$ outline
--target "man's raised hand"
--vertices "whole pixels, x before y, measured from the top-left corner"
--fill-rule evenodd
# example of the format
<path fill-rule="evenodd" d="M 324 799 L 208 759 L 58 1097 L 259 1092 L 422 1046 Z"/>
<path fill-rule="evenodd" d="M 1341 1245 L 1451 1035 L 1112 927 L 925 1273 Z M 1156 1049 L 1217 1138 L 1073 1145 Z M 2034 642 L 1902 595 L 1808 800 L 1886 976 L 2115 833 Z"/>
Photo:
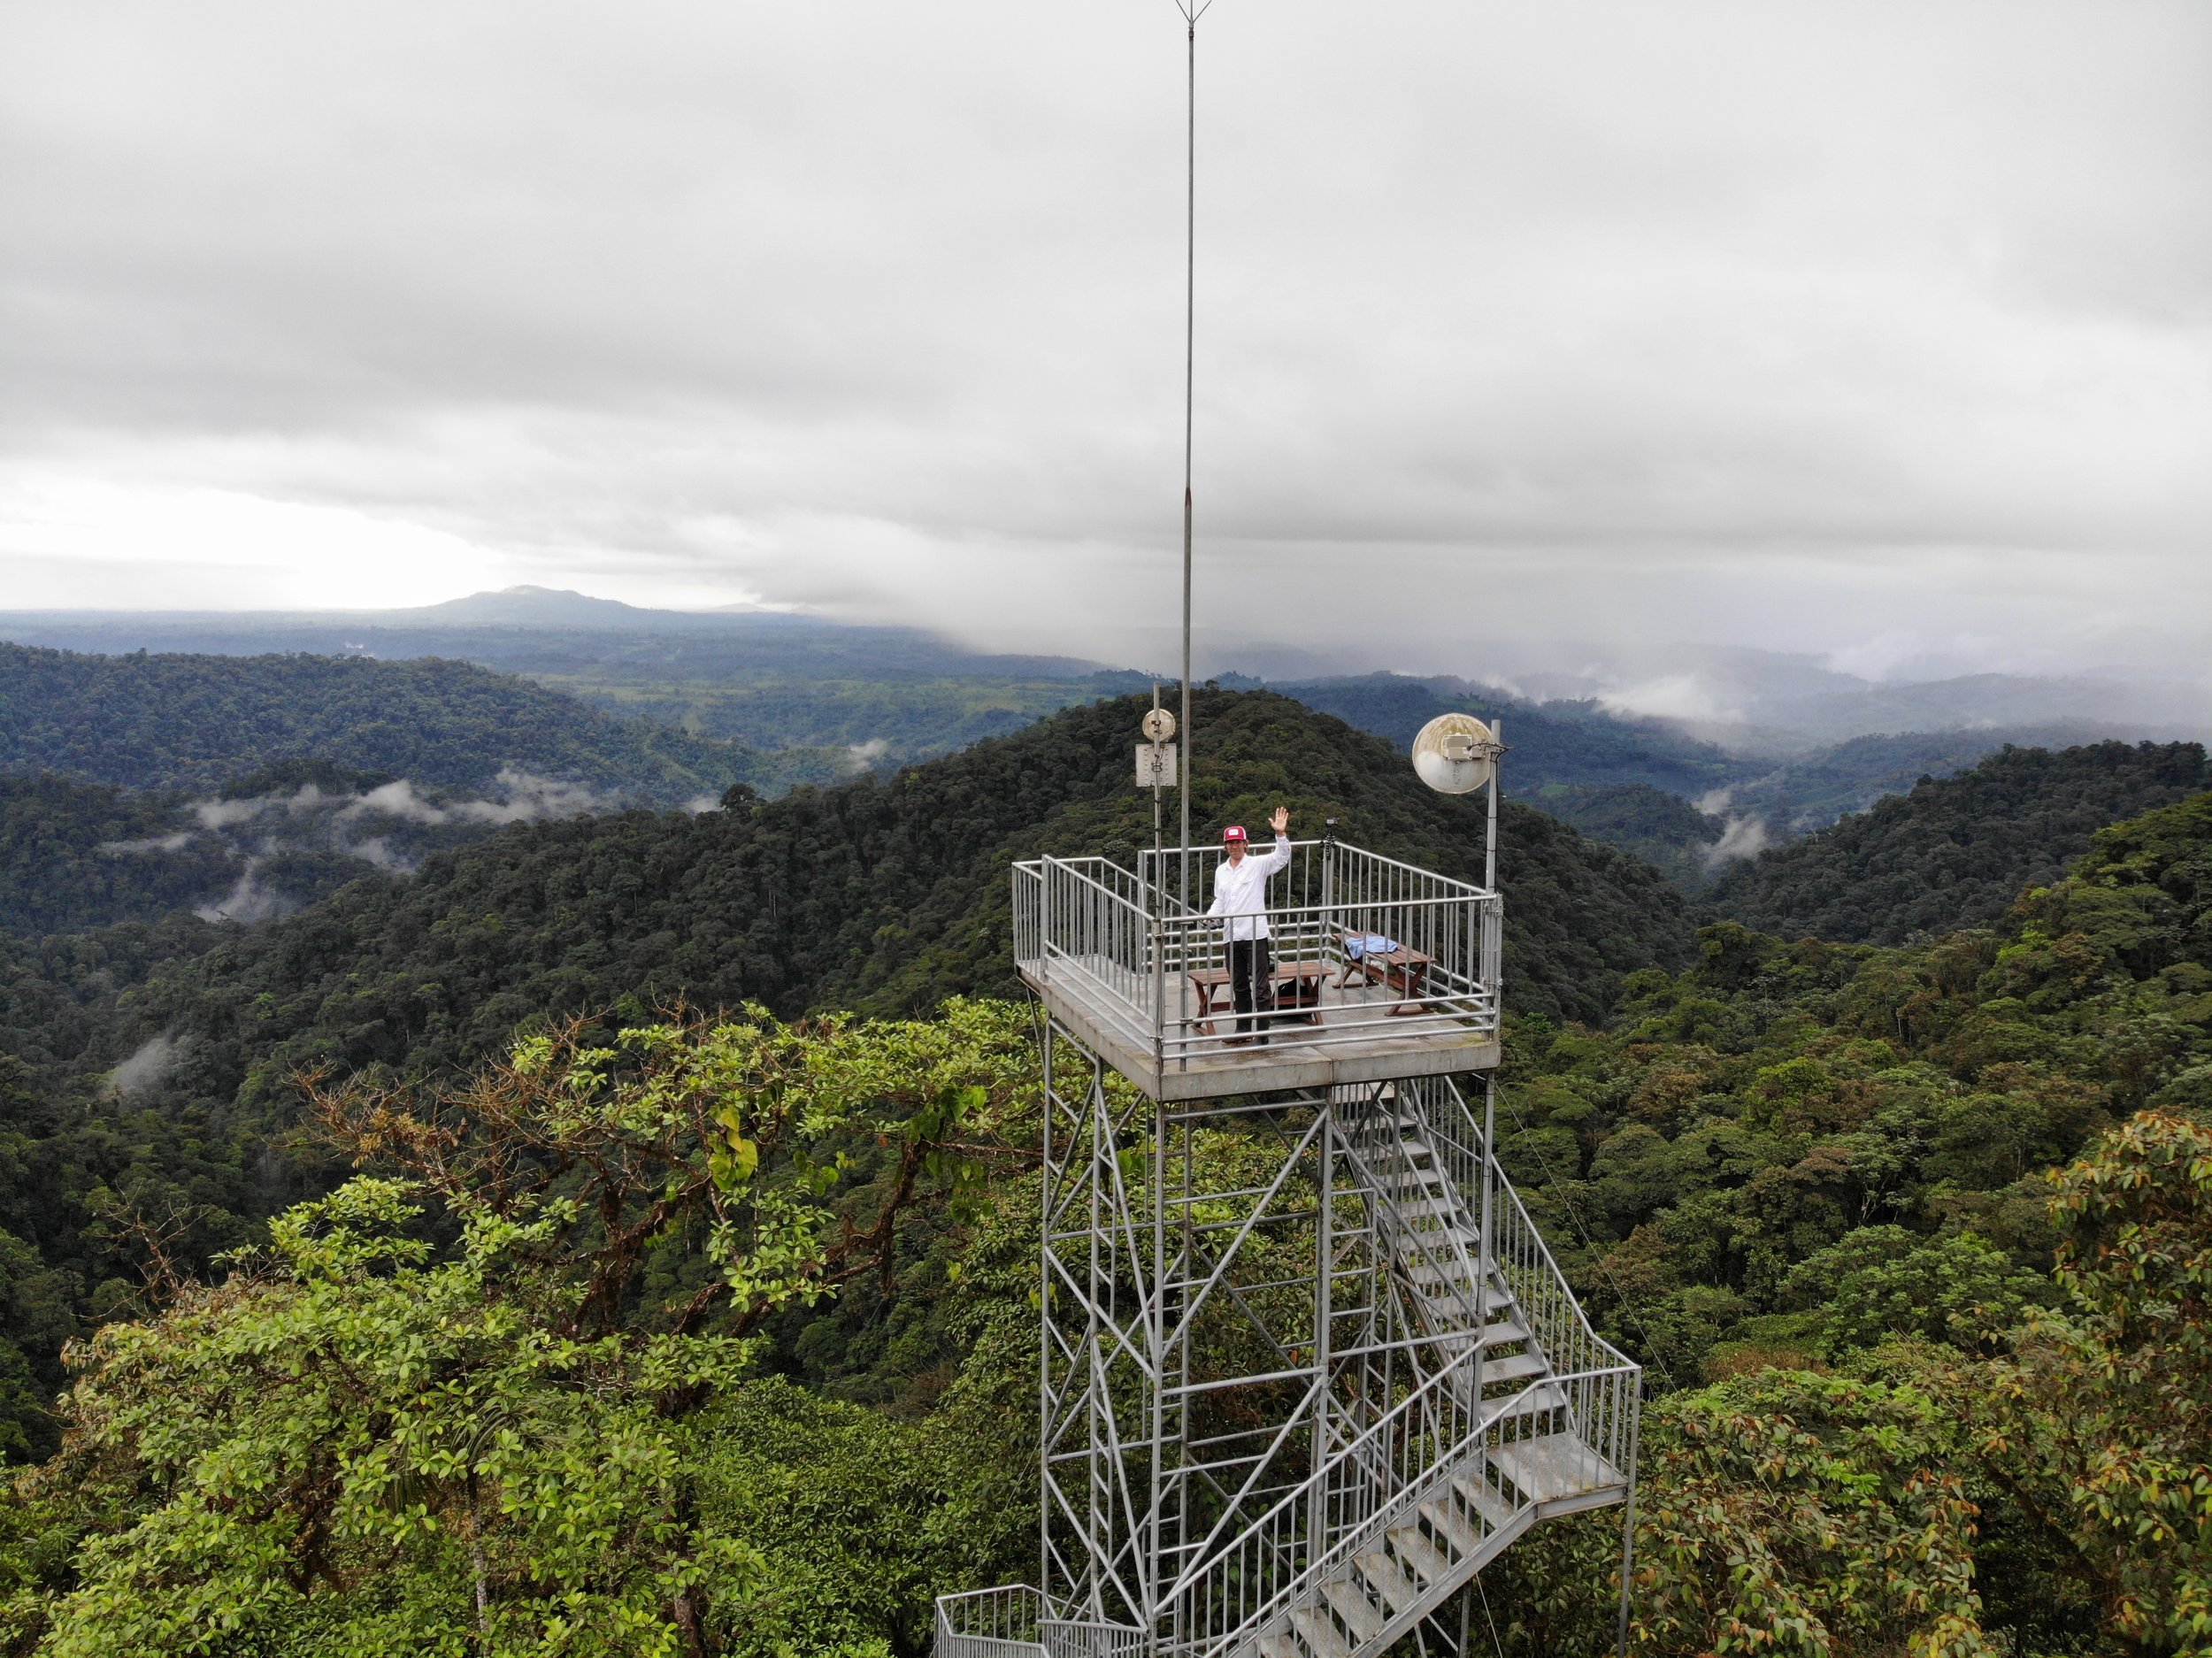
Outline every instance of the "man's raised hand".
<path fill-rule="evenodd" d="M 1279 837 L 1286 833 L 1289 820 L 1289 815 L 1286 807 L 1279 805 L 1274 810 L 1271 821 L 1273 831 Z"/>

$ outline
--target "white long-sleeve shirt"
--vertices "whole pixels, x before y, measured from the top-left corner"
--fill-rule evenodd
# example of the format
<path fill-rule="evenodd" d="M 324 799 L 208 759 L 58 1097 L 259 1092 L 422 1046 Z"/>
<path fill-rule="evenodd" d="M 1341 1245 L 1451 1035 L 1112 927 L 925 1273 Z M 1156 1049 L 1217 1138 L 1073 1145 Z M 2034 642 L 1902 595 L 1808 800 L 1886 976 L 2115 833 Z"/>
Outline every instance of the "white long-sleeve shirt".
<path fill-rule="evenodd" d="M 1244 858 L 1233 864 L 1225 858 L 1216 868 L 1214 897 L 1207 913 L 1210 916 L 1229 917 L 1226 934 L 1233 941 L 1271 938 L 1265 915 L 1266 884 L 1270 877 L 1286 868 L 1292 858 L 1292 844 L 1286 834 L 1278 834 L 1271 850 L 1262 856 L 1248 851 Z"/>

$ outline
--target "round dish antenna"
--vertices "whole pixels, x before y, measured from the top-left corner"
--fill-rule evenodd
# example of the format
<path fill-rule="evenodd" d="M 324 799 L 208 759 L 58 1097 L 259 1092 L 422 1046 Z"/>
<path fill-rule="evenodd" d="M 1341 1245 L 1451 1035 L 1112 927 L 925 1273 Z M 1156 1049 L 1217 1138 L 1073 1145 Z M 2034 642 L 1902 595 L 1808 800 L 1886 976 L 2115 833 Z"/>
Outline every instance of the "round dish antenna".
<path fill-rule="evenodd" d="M 1433 790 L 1448 794 L 1467 794 L 1483 787 L 1492 780 L 1502 747 L 1491 727 L 1471 715 L 1452 711 L 1434 718 L 1421 729 L 1412 746 L 1413 766 L 1422 781 Z"/>

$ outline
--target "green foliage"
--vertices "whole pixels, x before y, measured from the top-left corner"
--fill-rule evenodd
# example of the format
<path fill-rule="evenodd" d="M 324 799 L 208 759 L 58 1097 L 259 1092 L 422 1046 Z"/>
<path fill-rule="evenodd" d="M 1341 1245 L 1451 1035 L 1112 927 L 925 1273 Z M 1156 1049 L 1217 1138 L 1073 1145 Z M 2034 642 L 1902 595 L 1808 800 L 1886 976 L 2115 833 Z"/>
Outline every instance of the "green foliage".
<path fill-rule="evenodd" d="M 1974 1415 L 1978 1449 L 2019 1496 L 2077 1548 L 2110 1630 L 2133 1651 L 2188 1653 L 2212 1651 L 2212 1127 L 2200 1118 L 2145 1111 L 2055 1177 L 2055 1208 L 2062 1229 L 2055 1277 L 2070 1300 L 2064 1310 L 2032 1321 L 2016 1356 L 1991 1369 L 1990 1398 Z"/>
<path fill-rule="evenodd" d="M 111 1322 L 75 1350 L 62 1455 L 21 1478 L 13 1589 L 0 1618 L 11 1644 L 60 1655 L 185 1651 L 657 1653 L 875 1650 L 914 1644 L 916 1608 L 936 1585 L 931 1545 L 874 1545 L 922 1515 L 950 1467 L 888 1425 L 742 1381 L 769 1316 L 891 1264 L 899 1221 L 926 1192 L 949 1215 L 974 1209 L 988 1143 L 996 1113 L 1027 1110 L 1010 1078 L 1018 1025 L 1002 1013 L 958 1008 L 939 1026 L 781 1026 L 770 1020 L 634 1029 L 607 1047 L 562 1035 L 527 1038 L 459 1094 L 426 1101 L 360 1082 L 317 1094 L 319 1118 L 341 1144 L 403 1168 L 411 1178 L 363 1177 L 273 1220 L 266 1248 L 234 1256 L 229 1277 L 140 1322 Z"/>
<path fill-rule="evenodd" d="M 2002 1651 L 1982 1633 L 1982 1605 L 1974 1585 L 1975 1508 L 1947 1458 L 1951 1440 L 1941 1401 L 1912 1386 L 1770 1369 L 1669 1401 L 1656 1411 L 1647 1432 L 1634 1632 L 1639 1649 L 1672 1654 L 1816 1654 L 1909 1652 L 1932 1658 L 1968 1658 Z"/>
<path fill-rule="evenodd" d="M 2007 747 L 1969 771 L 1942 779 L 1923 777 L 1907 795 L 1888 797 L 1821 832 L 1768 851 L 1725 873 L 1707 899 L 1717 912 L 1770 933 L 1895 945 L 1911 938 L 1999 923 L 2023 888 L 2055 881 L 2104 825 L 2177 802 L 2212 782 L 2203 745 L 2104 742 L 2057 751 Z"/>
<path fill-rule="evenodd" d="M 175 801 L 52 776 L 22 778 L 0 775 L 0 927 L 30 933 L 74 931 L 148 917 L 222 893 L 237 876 L 236 860 L 213 844 L 180 845 L 165 853 L 153 844 L 180 831 Z M 134 845 L 146 850 L 130 854 L 114 848 Z"/>
<path fill-rule="evenodd" d="M 1832 1358 L 1901 1335 L 1915 1334 L 1969 1347 L 1986 1345 L 2017 1325 L 2029 1307 L 2047 1299 L 2047 1279 L 2016 1267 L 2006 1254 L 1970 1232 L 1924 1241 L 1894 1224 L 1860 1228 L 1798 1264 L 1785 1282 L 1784 1297 L 1798 1305 L 1821 1308 L 1825 1348 Z"/>

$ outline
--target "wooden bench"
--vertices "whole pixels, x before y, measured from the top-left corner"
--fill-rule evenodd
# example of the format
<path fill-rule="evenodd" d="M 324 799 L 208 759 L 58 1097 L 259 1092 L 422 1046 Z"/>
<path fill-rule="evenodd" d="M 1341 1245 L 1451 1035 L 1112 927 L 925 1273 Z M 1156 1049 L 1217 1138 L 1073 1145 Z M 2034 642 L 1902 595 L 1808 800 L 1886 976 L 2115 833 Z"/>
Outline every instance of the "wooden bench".
<path fill-rule="evenodd" d="M 1310 961 L 1294 961 L 1274 965 L 1271 975 L 1276 1008 L 1271 1015 L 1245 1015 L 1260 1022 L 1261 1028 L 1285 1023 L 1319 1024 L 1325 971 L 1322 963 Z M 1197 1001 L 1194 1029 L 1202 1035 L 1215 1035 L 1217 1016 L 1235 1017 L 1231 971 L 1225 967 L 1189 969 L 1188 976 Z"/>
<path fill-rule="evenodd" d="M 1427 973 L 1434 957 L 1402 944 L 1388 951 L 1365 951 L 1355 956 L 1349 946 L 1355 941 L 1371 935 L 1339 928 L 1337 943 L 1344 962 L 1344 971 L 1338 983 L 1340 988 L 1351 985 L 1356 978 L 1363 985 L 1379 984 L 1396 995 L 1396 1004 L 1389 1009 L 1389 1016 L 1425 1013 L 1427 1009 L 1424 997 Z"/>

